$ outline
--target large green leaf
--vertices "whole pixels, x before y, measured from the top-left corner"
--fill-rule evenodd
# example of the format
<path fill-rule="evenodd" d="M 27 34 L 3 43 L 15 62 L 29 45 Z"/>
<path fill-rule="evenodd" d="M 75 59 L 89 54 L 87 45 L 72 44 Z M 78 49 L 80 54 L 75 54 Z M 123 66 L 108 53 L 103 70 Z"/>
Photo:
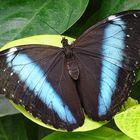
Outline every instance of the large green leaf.
<path fill-rule="evenodd" d="M 119 0 L 115 1 L 111 0 L 105 1 L 107 0 L 103 0 L 102 3 L 102 5 L 100 9 L 99 8 L 100 14 L 97 14 L 101 17 L 109 16 L 109 15 L 114 13 L 128 10 L 135 9 L 139 9 L 140 7 L 140 1 L 138 0 L 133 0 L 133 3 L 132 0 Z"/>
<path fill-rule="evenodd" d="M 0 140 L 28 140 L 26 131 L 24 123 L 21 119 L 22 118 L 8 116 L 6 117 L 4 117 L 0 119 Z"/>
<path fill-rule="evenodd" d="M 132 138 L 136 140 L 140 140 L 140 105 L 135 105 L 137 106 L 133 106 L 133 107 L 126 110 L 126 111 L 116 115 L 114 119 L 115 119 L 115 123 L 116 123 L 120 130 Z"/>
<path fill-rule="evenodd" d="M 71 132 L 67 133 L 61 132 L 55 132 L 43 138 L 42 140 L 57 140 L 55 139 L 60 140 L 78 140 L 76 139 L 85 140 L 132 140 L 132 139 L 128 137 L 124 134 L 115 130 L 111 129 L 107 127 L 102 127 L 100 128 L 92 131 L 84 132 Z"/>
<path fill-rule="evenodd" d="M 10 115 L 19 113 L 19 111 L 18 111 L 13 107 L 11 103 L 9 103 L 9 102 L 5 97 L 1 96 L 0 97 L 0 117 L 7 116 L 5 115 Z"/>
<path fill-rule="evenodd" d="M 22 37 L 40 34 L 55 34 L 62 33 L 75 23 L 81 16 L 86 8 L 87 4 L 88 4 L 88 0 L 58 0 L 60 1 L 54 0 L 19 0 L 21 1 L 15 0 L 0 0 L 0 46 L 1 46 L 8 42 Z"/>
<path fill-rule="evenodd" d="M 8 116 L 0 118 L 0 140 L 42 140 L 40 139 L 47 135 L 53 132 L 48 129 L 44 128 L 43 128 L 38 125 L 37 125 L 28 119 L 26 119 L 23 115 L 19 114 L 15 114 L 17 115 Z"/>
<path fill-rule="evenodd" d="M 115 0 L 117 1 L 113 0 L 103 0 L 100 2 L 100 6 L 101 5 L 99 9 L 94 13 L 93 14 L 87 21 L 83 21 L 85 22 L 81 28 L 80 31 L 81 29 L 81 33 L 82 32 L 89 27 L 93 25 L 104 18 L 110 15 L 123 11 L 135 9 L 140 9 L 140 1 L 138 0 L 133 0 L 133 3 L 132 0 Z"/>

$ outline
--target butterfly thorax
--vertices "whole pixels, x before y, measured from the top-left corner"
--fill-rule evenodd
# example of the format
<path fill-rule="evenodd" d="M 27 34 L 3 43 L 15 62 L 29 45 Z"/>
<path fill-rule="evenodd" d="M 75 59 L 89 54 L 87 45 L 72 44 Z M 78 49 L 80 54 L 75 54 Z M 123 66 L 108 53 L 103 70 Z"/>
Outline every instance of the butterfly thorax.
<path fill-rule="evenodd" d="M 79 76 L 79 68 L 75 57 L 71 48 L 71 45 L 68 44 L 68 40 L 64 38 L 63 38 L 61 42 L 63 46 L 64 50 L 64 52 L 66 60 L 66 66 L 68 70 L 69 74 L 70 75 L 72 79 L 77 80 Z"/>

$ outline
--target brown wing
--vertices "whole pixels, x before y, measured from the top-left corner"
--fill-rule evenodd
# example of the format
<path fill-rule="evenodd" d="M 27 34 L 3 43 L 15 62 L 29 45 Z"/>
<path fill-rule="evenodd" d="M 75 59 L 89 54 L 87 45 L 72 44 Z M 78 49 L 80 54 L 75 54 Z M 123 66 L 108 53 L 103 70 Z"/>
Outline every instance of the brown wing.
<path fill-rule="evenodd" d="M 34 117 L 38 117 L 40 119 L 44 122 L 53 126 L 56 128 L 64 129 L 69 131 L 82 125 L 84 120 L 83 112 L 81 106 L 76 89 L 75 83 L 70 77 L 66 69 L 65 58 L 61 48 L 53 47 L 42 45 L 26 45 L 18 47 L 12 48 L 3 52 L 0 52 L 0 89 L 2 89 L 0 92 L 13 101 L 17 104 L 24 105 L 26 110 L 30 112 Z"/>
<path fill-rule="evenodd" d="M 125 12 L 115 15 L 111 16 L 94 26 L 89 29 L 82 35 L 77 39 L 73 45 L 73 51 L 77 59 L 80 71 L 80 77 L 78 83 L 78 89 L 80 96 L 81 101 L 83 105 L 85 111 L 88 116 L 95 120 L 109 120 L 118 111 L 120 107 L 127 98 L 130 90 L 132 86 L 134 79 L 134 73 L 135 69 L 139 66 L 140 60 L 140 27 L 139 29 L 140 21 L 140 10 L 130 11 Z"/>

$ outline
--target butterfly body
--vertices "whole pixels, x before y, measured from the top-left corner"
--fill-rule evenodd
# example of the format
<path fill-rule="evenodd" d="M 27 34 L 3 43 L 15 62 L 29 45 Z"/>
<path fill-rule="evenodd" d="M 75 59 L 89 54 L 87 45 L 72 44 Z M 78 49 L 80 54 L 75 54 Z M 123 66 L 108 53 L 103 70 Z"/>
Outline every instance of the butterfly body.
<path fill-rule="evenodd" d="M 71 45 L 68 44 L 68 40 L 64 38 L 63 37 L 62 42 L 61 40 L 64 50 L 63 51 L 65 55 L 66 61 L 66 65 L 69 73 L 71 77 L 75 80 L 77 80 L 79 76 L 79 70 L 77 62 L 75 57 L 71 48 L 72 48 Z"/>
<path fill-rule="evenodd" d="M 67 39 L 62 39 L 63 48 L 59 48 L 54 46 L 44 45 L 30 44 L 14 47 L 0 52 L 0 93 L 5 95 L 17 104 L 23 105 L 27 111 L 29 111 L 33 116 L 37 117 L 45 123 L 52 125 L 56 128 L 58 128 L 70 131 L 84 124 L 85 113 L 90 118 L 97 121 L 106 120 L 110 120 L 119 110 L 121 106 L 128 97 L 130 91 L 135 79 L 135 71 L 140 65 L 140 12 L 139 10 L 133 11 L 126 11 L 107 18 L 93 26 L 80 36 L 73 44 L 69 45 Z"/>

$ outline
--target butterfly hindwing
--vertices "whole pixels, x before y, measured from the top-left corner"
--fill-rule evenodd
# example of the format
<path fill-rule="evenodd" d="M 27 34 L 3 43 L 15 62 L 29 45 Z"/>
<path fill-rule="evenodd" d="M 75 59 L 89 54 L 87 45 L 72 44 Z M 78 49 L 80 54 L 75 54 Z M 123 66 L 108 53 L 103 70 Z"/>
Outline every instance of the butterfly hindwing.
<path fill-rule="evenodd" d="M 87 56 L 85 56 L 82 54 L 78 54 L 76 55 L 78 63 L 78 64 L 80 71 L 79 80 L 78 78 L 77 84 L 78 90 L 80 97 L 81 102 L 83 106 L 85 113 L 86 114 L 91 118 L 97 118 L 96 115 L 98 111 L 98 98 L 99 88 L 96 88 L 99 86 L 100 82 L 100 68 L 101 66 L 100 59 L 96 58 L 94 59 Z"/>
<path fill-rule="evenodd" d="M 71 79 L 65 67 L 65 63 L 64 54 L 58 49 L 53 46 L 51 50 L 48 46 L 38 45 L 25 45 L 27 46 L 22 46 L 10 49 L 1 53 L 0 61 L 1 73 L 0 81 L 2 81 L 0 84 L 0 88 L 5 95 L 16 103 L 25 106 L 25 109 L 40 119 L 44 122 L 52 125 L 56 128 L 59 128 L 68 130 L 72 130 L 77 127 L 82 125 L 84 120 L 83 113 L 75 86 L 75 82 Z M 32 46 L 34 47 L 32 50 Z"/>
<path fill-rule="evenodd" d="M 78 59 L 79 66 L 81 78 L 80 76 L 79 81 L 79 87 L 82 101 L 85 105 L 84 109 L 88 116 L 92 117 L 93 120 L 107 120 L 111 119 L 113 115 L 117 112 L 123 103 L 127 98 L 130 90 L 134 81 L 134 77 L 135 73 L 134 72 L 139 65 L 140 59 L 140 38 L 139 40 L 140 32 L 139 28 L 140 22 L 140 11 L 130 11 L 126 12 L 111 16 L 104 20 L 89 29 L 75 41 L 74 45 L 73 50 Z M 83 86 L 85 81 L 89 86 Z M 81 66 L 85 64 L 85 67 Z"/>

